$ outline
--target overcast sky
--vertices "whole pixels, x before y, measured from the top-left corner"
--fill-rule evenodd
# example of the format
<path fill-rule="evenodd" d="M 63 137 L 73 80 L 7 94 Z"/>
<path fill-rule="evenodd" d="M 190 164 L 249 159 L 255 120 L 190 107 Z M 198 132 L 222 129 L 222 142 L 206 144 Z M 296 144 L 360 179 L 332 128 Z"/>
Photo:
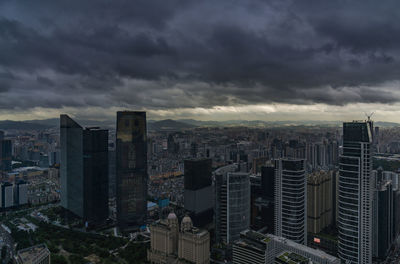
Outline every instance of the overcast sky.
<path fill-rule="evenodd" d="M 283 120 L 343 120 L 364 118 L 364 112 L 376 112 L 375 119 L 400 122 L 400 2 L 396 0 L 389 1 L 363 0 L 235 0 L 35 0 L 0 0 L 0 119 L 30 119 L 55 117 L 64 112 L 79 118 L 111 118 L 119 109 L 146 110 L 150 118 L 193 118 L 205 120 L 244 119 Z"/>

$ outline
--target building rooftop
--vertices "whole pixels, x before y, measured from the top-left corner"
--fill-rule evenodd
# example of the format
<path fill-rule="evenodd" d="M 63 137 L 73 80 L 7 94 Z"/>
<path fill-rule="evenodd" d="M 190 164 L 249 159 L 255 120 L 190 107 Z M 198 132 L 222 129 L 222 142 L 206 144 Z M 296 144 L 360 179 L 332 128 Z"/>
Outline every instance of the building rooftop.
<path fill-rule="evenodd" d="M 286 251 L 281 253 L 276 257 L 276 258 L 282 261 L 282 263 L 293 264 L 301 264 L 310 262 L 308 260 L 308 259 L 298 254 L 292 252 Z"/>
<path fill-rule="evenodd" d="M 193 227 L 193 228 L 184 232 L 184 233 L 188 233 L 200 236 L 200 237 L 206 235 L 207 235 L 208 231 L 203 229 L 199 229 L 195 227 Z"/>
<path fill-rule="evenodd" d="M 242 232 L 241 231 L 241 236 L 239 240 L 235 242 L 236 245 L 247 248 L 261 251 L 265 251 L 266 246 L 265 246 L 270 240 L 271 239 L 262 234 L 251 230 L 246 230 Z"/>
<path fill-rule="evenodd" d="M 7 186 L 12 186 L 12 184 L 8 182 L 4 182 L 3 181 L 2 186 L 9 187 Z"/>
<path fill-rule="evenodd" d="M 291 240 L 281 237 L 276 236 L 271 234 L 267 234 L 268 237 L 272 240 L 283 243 L 291 247 L 296 248 L 302 251 L 321 258 L 326 259 L 329 261 L 333 262 L 337 260 L 337 258 L 324 252 L 320 250 L 314 249 L 301 244 L 299 244 Z"/>
<path fill-rule="evenodd" d="M 40 245 L 36 245 L 29 248 L 23 249 L 18 251 L 17 254 L 22 263 L 31 263 L 35 260 L 40 257 L 44 254 L 50 254 L 50 253 L 45 244 L 38 244 Z"/>

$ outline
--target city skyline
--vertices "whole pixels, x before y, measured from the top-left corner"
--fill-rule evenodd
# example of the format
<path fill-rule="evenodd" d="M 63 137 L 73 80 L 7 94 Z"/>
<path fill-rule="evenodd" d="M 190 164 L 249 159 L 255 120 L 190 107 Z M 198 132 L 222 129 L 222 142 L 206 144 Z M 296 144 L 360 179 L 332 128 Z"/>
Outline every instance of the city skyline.
<path fill-rule="evenodd" d="M 33 264 L 127 263 L 172 264 L 396 264 L 400 263 L 400 33 L 400 2 L 365 0 L 249 0 L 167 0 L 0 0 L 0 233 L 1 263 Z"/>

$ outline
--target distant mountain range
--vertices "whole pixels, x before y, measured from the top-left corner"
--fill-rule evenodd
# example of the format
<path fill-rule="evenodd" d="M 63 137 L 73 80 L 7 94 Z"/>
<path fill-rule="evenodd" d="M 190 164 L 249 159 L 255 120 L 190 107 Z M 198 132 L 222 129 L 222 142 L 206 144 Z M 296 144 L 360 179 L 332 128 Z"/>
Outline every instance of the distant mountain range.
<path fill-rule="evenodd" d="M 5 121 L 0 121 L 0 130 L 42 130 L 47 129 L 53 127 L 44 123 L 32 123 L 28 121 L 21 121 L 3 120 Z"/>
<path fill-rule="evenodd" d="M 311 126 L 334 127 L 341 126 L 342 122 L 340 121 L 309 121 L 305 120 L 301 121 L 266 121 L 256 120 L 252 121 L 242 120 L 214 121 L 202 121 L 191 119 L 181 119 L 177 120 L 168 119 L 164 120 L 148 120 L 148 131 L 175 131 L 195 128 L 198 127 L 217 127 L 238 126 L 257 127 L 261 128 L 272 127 L 303 126 Z M 8 120 L 0 121 L 0 130 L 41 130 L 58 127 L 59 125 L 59 118 L 52 118 L 52 119 L 17 121 Z M 77 122 L 83 126 L 97 126 L 111 129 L 115 128 L 115 121 L 111 120 L 102 121 L 92 120 L 77 120 Z M 380 127 L 399 127 L 400 123 L 388 122 L 380 122 L 378 121 L 373 124 Z"/>
<path fill-rule="evenodd" d="M 197 125 L 191 124 L 186 122 L 178 121 L 170 119 L 166 119 L 166 120 L 155 121 L 151 120 L 148 121 L 148 130 L 161 131 L 169 131 L 180 130 L 191 129 L 197 127 Z"/>

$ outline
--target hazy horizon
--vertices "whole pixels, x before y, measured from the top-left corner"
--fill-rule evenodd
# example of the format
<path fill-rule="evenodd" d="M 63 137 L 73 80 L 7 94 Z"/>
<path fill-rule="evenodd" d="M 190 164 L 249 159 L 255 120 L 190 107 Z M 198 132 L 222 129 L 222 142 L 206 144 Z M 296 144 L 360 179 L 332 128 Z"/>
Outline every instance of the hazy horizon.
<path fill-rule="evenodd" d="M 110 118 L 120 109 L 146 110 L 150 119 L 189 118 L 204 120 L 230 120 L 234 119 L 253 120 L 341 120 L 364 119 L 364 112 L 375 112 L 374 119 L 400 123 L 400 78 L 397 70 L 400 66 L 400 43 L 398 17 L 399 2 L 391 1 L 378 4 L 373 1 L 305 1 L 281 0 L 240 2 L 236 1 L 194 1 L 190 0 L 154 1 L 95 1 L 39 1 L 5 0 L 0 2 L 0 76 L 0 120 L 10 119 L 15 120 L 40 119 L 56 117 L 61 113 L 67 113 L 76 117 L 95 119 Z"/>

